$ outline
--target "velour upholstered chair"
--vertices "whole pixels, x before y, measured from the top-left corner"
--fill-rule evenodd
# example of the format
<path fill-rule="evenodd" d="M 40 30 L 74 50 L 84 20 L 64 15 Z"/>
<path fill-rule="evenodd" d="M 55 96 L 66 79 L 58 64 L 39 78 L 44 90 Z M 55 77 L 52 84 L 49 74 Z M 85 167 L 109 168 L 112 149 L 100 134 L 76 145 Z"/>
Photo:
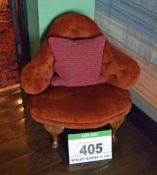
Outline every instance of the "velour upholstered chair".
<path fill-rule="evenodd" d="M 113 132 L 113 141 L 116 138 L 115 133 L 124 120 L 126 114 L 130 111 L 132 102 L 130 94 L 128 90 L 135 85 L 140 73 L 140 69 L 137 63 L 132 59 L 114 47 L 103 34 L 102 32 L 95 22 L 88 17 L 78 13 L 67 13 L 57 18 L 51 26 L 35 58 L 24 67 L 21 74 L 21 83 L 22 87 L 26 93 L 31 94 L 29 100 L 29 107 L 30 113 L 34 120 L 43 124 L 46 130 L 52 135 L 53 139 L 52 148 L 58 148 L 58 135 L 62 132 L 64 128 L 79 129 L 84 129 L 97 128 L 107 124 L 111 124 Z"/>

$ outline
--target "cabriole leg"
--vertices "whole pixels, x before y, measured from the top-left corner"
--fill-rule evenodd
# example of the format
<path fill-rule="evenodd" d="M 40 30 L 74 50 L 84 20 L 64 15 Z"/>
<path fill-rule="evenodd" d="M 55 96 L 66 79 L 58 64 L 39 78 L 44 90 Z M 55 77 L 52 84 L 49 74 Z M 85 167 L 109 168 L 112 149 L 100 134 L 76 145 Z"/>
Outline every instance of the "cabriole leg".
<path fill-rule="evenodd" d="M 113 140 L 115 143 L 116 139 L 117 141 L 116 132 L 121 125 L 124 121 L 125 117 L 123 117 L 119 119 L 114 121 L 111 123 L 112 129 L 113 135 L 112 133 Z"/>
<path fill-rule="evenodd" d="M 58 140 L 58 135 L 63 132 L 64 128 L 65 127 L 53 125 L 49 125 L 45 124 L 44 126 L 48 133 L 49 131 L 50 134 L 53 138 L 52 148 L 58 148 L 59 145 Z"/>

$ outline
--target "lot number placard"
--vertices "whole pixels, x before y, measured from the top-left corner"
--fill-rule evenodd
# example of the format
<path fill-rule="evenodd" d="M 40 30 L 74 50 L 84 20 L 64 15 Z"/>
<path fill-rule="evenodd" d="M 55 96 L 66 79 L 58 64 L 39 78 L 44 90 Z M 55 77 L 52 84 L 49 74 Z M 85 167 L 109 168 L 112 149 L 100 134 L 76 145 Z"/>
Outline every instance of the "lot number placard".
<path fill-rule="evenodd" d="M 100 160 L 111 159 L 112 157 L 112 134 L 111 130 L 107 130 L 103 131 L 91 132 L 87 133 L 71 134 L 68 135 L 68 140 L 69 158 L 69 163 L 72 164 L 87 162 L 96 161 Z"/>

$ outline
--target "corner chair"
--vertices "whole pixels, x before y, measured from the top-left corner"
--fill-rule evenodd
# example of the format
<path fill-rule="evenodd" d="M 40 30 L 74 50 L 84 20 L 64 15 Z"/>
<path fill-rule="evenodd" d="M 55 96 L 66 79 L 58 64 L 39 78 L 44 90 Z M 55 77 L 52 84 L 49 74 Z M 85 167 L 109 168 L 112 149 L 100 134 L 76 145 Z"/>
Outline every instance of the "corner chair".
<path fill-rule="evenodd" d="M 32 118 L 38 122 L 43 124 L 46 130 L 50 133 L 53 138 L 52 148 L 56 148 L 59 146 L 58 141 L 58 136 L 65 128 L 76 129 L 84 129 L 97 128 L 111 123 L 112 128 L 113 140 L 116 141 L 116 131 L 124 121 L 126 114 L 131 110 L 132 100 L 129 91 L 135 84 L 140 74 L 140 69 L 136 61 L 131 58 L 114 47 L 109 40 L 105 37 L 106 39 L 102 53 L 101 67 L 100 74 L 105 79 L 104 83 L 93 84 L 84 86 L 63 86 L 65 85 L 55 86 L 51 85 L 51 81 L 56 75 L 55 69 L 56 59 L 48 40 L 51 36 L 74 41 L 96 37 L 102 35 L 104 35 L 101 30 L 95 22 L 87 16 L 77 13 L 67 13 L 57 18 L 52 24 L 36 56 L 22 69 L 21 78 L 21 83 L 22 87 L 26 93 L 30 94 L 29 103 L 29 108 Z"/>

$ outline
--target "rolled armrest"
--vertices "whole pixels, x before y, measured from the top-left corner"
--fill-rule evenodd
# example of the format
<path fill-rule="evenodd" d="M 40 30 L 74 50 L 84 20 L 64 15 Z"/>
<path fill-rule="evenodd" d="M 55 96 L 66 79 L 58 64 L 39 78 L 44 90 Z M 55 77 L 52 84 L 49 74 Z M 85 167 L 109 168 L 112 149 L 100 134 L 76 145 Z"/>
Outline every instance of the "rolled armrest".
<path fill-rule="evenodd" d="M 103 59 L 102 74 L 106 79 L 108 83 L 117 87 L 124 89 L 128 89 L 133 87 L 138 79 L 140 74 L 140 70 L 139 66 L 136 61 L 132 59 L 132 58 L 125 54 L 121 51 L 116 48 L 108 41 L 107 42 L 105 46 Z"/>
<path fill-rule="evenodd" d="M 53 56 L 47 42 L 45 41 L 41 47 L 36 57 L 23 68 L 21 74 L 21 83 L 22 87 L 26 93 L 33 94 L 37 94 L 41 92 L 47 88 L 54 73 L 53 70 Z"/>

